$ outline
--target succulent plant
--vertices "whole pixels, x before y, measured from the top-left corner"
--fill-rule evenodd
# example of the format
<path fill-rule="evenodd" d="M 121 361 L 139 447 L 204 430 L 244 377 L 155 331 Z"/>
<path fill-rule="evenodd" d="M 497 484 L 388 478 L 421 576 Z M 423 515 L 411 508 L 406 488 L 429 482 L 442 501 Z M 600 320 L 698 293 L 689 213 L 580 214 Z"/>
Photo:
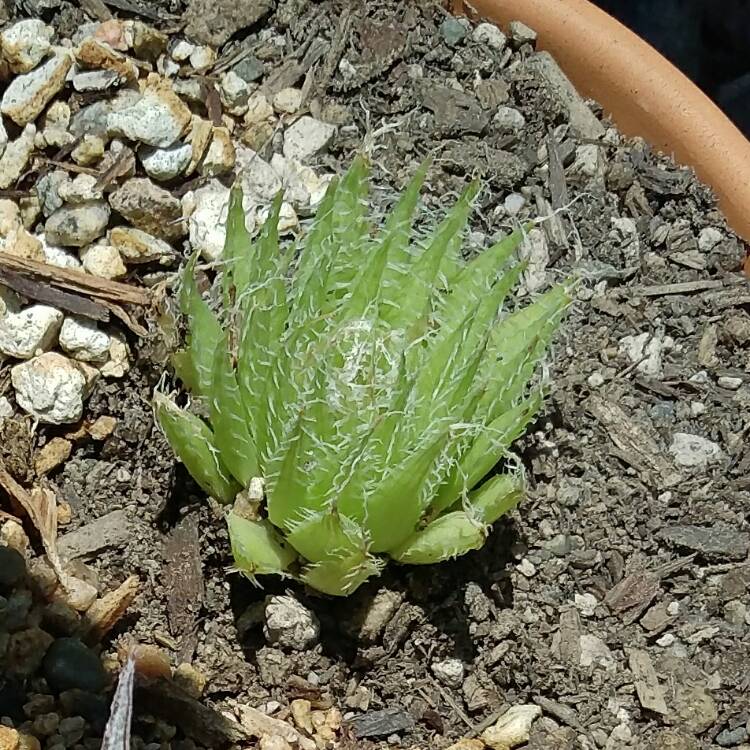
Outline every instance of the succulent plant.
<path fill-rule="evenodd" d="M 246 228 L 240 188 L 231 190 L 217 304 L 204 301 L 195 283 L 195 258 L 186 265 L 179 299 L 190 330 L 186 348 L 174 356 L 175 371 L 203 414 L 179 407 L 163 393 L 156 396 L 156 416 L 174 450 L 204 491 L 232 507 L 226 515 L 236 567 L 250 577 L 267 574 L 290 575 L 330 595 L 345 595 L 382 570 L 387 558 L 410 564 L 435 563 L 481 547 L 492 524 L 520 500 L 524 474 L 508 450 L 539 409 L 543 393 L 534 372 L 570 299 L 564 285 L 552 289 L 527 306 L 507 313 L 502 309 L 525 265 L 512 259 L 524 230 L 513 233 L 467 262 L 461 258 L 463 234 L 479 185 L 471 183 L 435 230 L 414 240 L 413 223 L 427 166 L 421 167 L 387 217 L 372 227 L 367 214 L 368 164 L 359 156 L 341 180 L 332 182 L 300 247 L 281 247 L 277 228 L 282 196 L 278 196 L 258 237 L 252 240 Z"/>

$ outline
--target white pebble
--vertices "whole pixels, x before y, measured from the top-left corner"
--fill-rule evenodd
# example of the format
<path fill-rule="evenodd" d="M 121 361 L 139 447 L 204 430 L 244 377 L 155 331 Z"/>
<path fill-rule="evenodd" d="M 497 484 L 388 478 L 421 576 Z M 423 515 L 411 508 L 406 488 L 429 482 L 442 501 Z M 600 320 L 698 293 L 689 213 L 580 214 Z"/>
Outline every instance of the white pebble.
<path fill-rule="evenodd" d="M 0 319 L 0 350 L 3 354 L 20 359 L 28 359 L 51 348 L 55 344 L 63 317 L 61 311 L 46 305 L 33 305 L 16 313 L 10 313 Z"/>
<path fill-rule="evenodd" d="M 81 368 L 62 355 L 54 352 L 49 352 L 17 365 L 11 369 L 11 380 L 19 406 L 41 422 L 56 424 L 67 424 L 76 422 L 81 418 L 83 411 L 83 404 L 90 391 L 91 383 Z"/>
<path fill-rule="evenodd" d="M 60 347 L 68 354 L 75 359 L 80 361 L 103 362 L 107 357 L 110 345 L 110 337 L 103 331 L 99 330 L 95 322 L 82 318 L 66 317 L 60 330 L 59 339 Z"/>

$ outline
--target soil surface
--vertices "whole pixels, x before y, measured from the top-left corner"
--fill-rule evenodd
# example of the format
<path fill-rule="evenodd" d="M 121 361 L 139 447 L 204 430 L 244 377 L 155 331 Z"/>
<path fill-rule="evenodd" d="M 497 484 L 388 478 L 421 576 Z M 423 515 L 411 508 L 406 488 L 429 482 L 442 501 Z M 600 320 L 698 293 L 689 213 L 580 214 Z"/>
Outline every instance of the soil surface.
<path fill-rule="evenodd" d="M 155 322 L 147 340 L 127 334 L 137 361 L 125 379 L 98 386 L 87 405 L 86 417 L 114 416 L 118 426 L 107 440 L 82 442 L 49 480 L 54 491 L 72 510 L 61 539 L 99 519 L 108 543 L 83 557 L 105 591 L 136 574 L 143 584 L 137 598 L 101 648 L 106 658 L 132 642 L 159 646 L 175 665 L 188 661 L 207 678 L 201 704 L 219 713 L 239 703 L 282 713 L 295 697 L 343 711 L 342 747 L 441 747 L 478 734 L 512 705 L 537 703 L 543 714 L 531 727 L 530 749 L 748 747 L 750 636 L 750 499 L 748 435 L 750 394 L 750 291 L 740 269 L 744 249 L 728 229 L 709 191 L 687 170 L 618 135 L 594 104 L 584 105 L 559 85 L 530 45 L 512 42 L 500 53 L 436 5 L 387 2 L 356 5 L 288 0 L 230 38 L 222 53 L 248 48 L 266 76 L 312 87 L 311 110 L 339 127 L 328 153 L 317 157 L 317 165 L 340 174 L 365 141 L 372 155 L 375 209 L 385 209 L 425 156 L 433 158 L 423 201 L 428 216 L 438 216 L 473 176 L 484 181 L 466 248 L 472 253 L 526 220 L 547 216 L 524 247 L 531 262 L 520 292 L 522 299 L 573 273 L 581 279 L 577 298 L 547 359 L 551 393 L 538 420 L 516 447 L 527 469 L 530 490 L 518 510 L 497 525 L 484 549 L 447 564 L 423 568 L 391 567 L 347 600 L 330 600 L 270 578 L 261 590 L 229 571 L 231 560 L 223 522 L 177 463 L 153 422 L 149 398 L 162 375 L 164 344 Z M 217 728 L 210 743 L 192 717 L 143 694 L 135 706 L 135 746 L 218 747 L 237 740 Z M 320 643 L 299 653 L 268 644 L 263 635 L 264 597 L 288 591 L 320 620 Z M 24 461 L 58 432 L 40 426 L 23 447 L 23 420 L 14 418 L 2 429 L 18 431 L 11 451 L 4 441 L 3 458 L 22 481 Z M 64 3 L 21 8 L 44 17 L 64 36 L 85 19 L 80 8 Z M 24 690 L 45 693 L 44 684 L 32 675 Z M 155 26 L 175 26 L 157 6 Z M 444 662 L 455 658 L 461 666 L 447 679 Z"/>

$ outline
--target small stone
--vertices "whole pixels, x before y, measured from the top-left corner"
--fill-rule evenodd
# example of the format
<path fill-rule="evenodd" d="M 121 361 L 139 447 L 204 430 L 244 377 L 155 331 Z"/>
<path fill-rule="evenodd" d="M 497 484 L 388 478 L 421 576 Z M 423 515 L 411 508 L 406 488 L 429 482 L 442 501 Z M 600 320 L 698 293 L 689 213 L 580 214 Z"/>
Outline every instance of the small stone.
<path fill-rule="evenodd" d="M 196 699 L 201 697 L 205 689 L 207 681 L 206 675 L 190 663 L 183 662 L 175 669 L 173 678 L 176 684 L 180 686 L 187 694 Z"/>
<path fill-rule="evenodd" d="M 50 243 L 57 245 L 79 247 L 87 245 L 102 235 L 105 231 L 109 220 L 110 210 L 108 205 L 103 201 L 87 201 L 78 205 L 70 206 L 64 206 L 51 215 L 45 223 L 45 236 Z"/>
<path fill-rule="evenodd" d="M 433 663 L 431 666 L 432 671 L 440 682 L 449 687 L 456 688 L 460 687 L 463 682 L 464 676 L 464 666 L 460 659 L 447 659 L 442 661 Z"/>
<path fill-rule="evenodd" d="M 515 47 L 520 47 L 527 44 L 535 45 L 537 40 L 537 32 L 520 21 L 511 21 L 508 27 L 509 36 Z"/>
<path fill-rule="evenodd" d="M 40 20 L 32 19 L 26 19 L 9 26 L 0 33 L 0 53 L 7 62 L 12 72 L 17 74 L 26 73 L 34 69 L 42 60 L 51 48 L 51 41 L 55 31 Z"/>
<path fill-rule="evenodd" d="M 185 62 L 195 50 L 195 45 L 185 40 L 179 40 L 174 46 L 171 51 L 171 58 L 177 62 Z"/>
<path fill-rule="evenodd" d="M 104 91 L 120 84 L 123 80 L 119 74 L 110 70 L 97 70 L 93 71 L 86 71 L 78 73 L 72 78 L 72 83 L 74 90 L 81 93 L 92 92 L 99 92 Z"/>
<path fill-rule="evenodd" d="M 133 36 L 132 47 L 135 54 L 139 58 L 155 62 L 158 58 L 166 49 L 168 41 L 168 37 L 160 31 L 140 21 L 133 21 Z"/>
<path fill-rule="evenodd" d="M 62 737 L 66 748 L 71 747 L 81 740 L 84 734 L 86 727 L 86 720 L 81 716 L 72 716 L 61 719 L 58 728 L 58 734 Z"/>
<path fill-rule="evenodd" d="M 103 139 L 98 136 L 88 134 L 83 136 L 81 140 L 71 153 L 71 156 L 74 162 L 82 166 L 90 166 L 96 163 L 103 157 L 105 145 Z"/>
<path fill-rule="evenodd" d="M 726 728 L 716 736 L 716 743 L 722 747 L 734 747 L 741 745 L 747 741 L 749 736 L 748 730 L 742 725 L 732 730 Z"/>
<path fill-rule="evenodd" d="M 270 122 L 266 121 L 264 122 L 254 123 L 248 126 L 241 134 L 240 138 L 243 143 L 251 149 L 257 151 L 264 149 L 273 138 L 275 132 L 274 125 Z"/>
<path fill-rule="evenodd" d="M 498 108 L 493 120 L 494 125 L 502 132 L 509 133 L 516 133 L 525 127 L 526 122 L 524 116 L 516 109 L 503 105 Z"/>
<path fill-rule="evenodd" d="M 58 191 L 59 196 L 65 201 L 75 205 L 79 205 L 93 201 L 99 201 L 102 197 L 102 193 L 96 186 L 97 178 L 92 175 L 86 174 L 79 174 L 73 180 L 67 181 L 61 184 Z"/>
<path fill-rule="evenodd" d="M 146 677 L 155 678 L 171 679 L 172 673 L 169 656 L 160 648 L 154 645 L 148 644 L 139 644 L 134 647 L 130 653 L 134 660 L 136 672 Z"/>
<path fill-rule="evenodd" d="M 126 263 L 145 263 L 154 262 L 167 263 L 173 260 L 176 253 L 168 243 L 141 230 L 131 227 L 123 226 L 112 228 L 109 237 L 109 242 L 119 253 Z"/>
<path fill-rule="evenodd" d="M 485 750 L 486 746 L 484 742 L 478 739 L 464 738 L 449 746 L 446 750 Z"/>
<path fill-rule="evenodd" d="M 192 146 L 188 143 L 178 142 L 167 148 L 161 148 L 145 147 L 139 150 L 139 157 L 147 174 L 154 179 L 162 181 L 172 180 L 184 172 L 190 163 L 192 156 Z"/>
<path fill-rule="evenodd" d="M 71 114 L 69 105 L 62 101 L 54 101 L 48 108 L 42 117 L 42 129 L 35 139 L 36 145 L 41 148 L 50 146 L 58 148 L 68 147 L 76 139 L 68 130 L 70 124 Z"/>
<path fill-rule="evenodd" d="M 113 336 L 110 344 L 109 359 L 100 369 L 101 374 L 105 377 L 110 378 L 120 378 L 124 376 L 130 368 L 128 348 L 124 342 L 115 336 Z"/>
<path fill-rule="evenodd" d="M 292 746 L 282 737 L 278 735 L 263 735 L 260 740 L 259 745 L 259 750 L 292 750 Z"/>
<path fill-rule="evenodd" d="M 43 661 L 42 666 L 46 680 L 54 692 L 59 692 L 72 689 L 78 689 L 96 693 L 102 691 L 107 683 L 107 674 L 98 656 L 89 648 L 76 638 L 58 638 L 48 649 Z"/>
<path fill-rule="evenodd" d="M 50 712 L 36 717 L 32 723 L 32 731 L 38 736 L 48 737 L 56 733 L 60 722 L 60 716 L 54 712 Z"/>
<path fill-rule="evenodd" d="M 63 314 L 57 309 L 44 305 L 37 304 L 15 313 L 8 314 L 0 319 L 0 352 L 6 355 L 20 359 L 29 359 L 39 353 L 46 351 L 55 345 L 63 318 Z"/>
<path fill-rule="evenodd" d="M 302 104 L 302 90 L 294 88 L 284 88 L 277 92 L 273 99 L 273 106 L 276 111 L 281 113 L 294 114 L 299 110 Z"/>
<path fill-rule="evenodd" d="M 7 88 L 0 102 L 0 111 L 11 118 L 17 124 L 22 126 L 32 122 L 43 111 L 47 104 L 64 86 L 67 74 L 72 64 L 72 58 L 68 51 L 60 48 L 47 62 L 30 72 L 16 77 Z"/>
<path fill-rule="evenodd" d="M 532 724 L 542 713 L 541 708 L 534 704 L 512 706 L 499 718 L 495 724 L 484 731 L 481 736 L 482 741 L 493 750 L 509 750 L 528 742 Z"/>
<path fill-rule="evenodd" d="M 231 70 L 223 73 L 220 77 L 218 85 L 218 89 L 222 103 L 227 110 L 232 114 L 240 115 L 245 112 L 250 93 L 250 87 L 244 80 Z"/>
<path fill-rule="evenodd" d="M 244 121 L 245 125 L 250 125 L 268 121 L 272 119 L 274 114 L 273 108 L 265 95 L 262 91 L 257 91 L 252 94 L 247 103 L 247 110 L 244 117 Z"/>
<path fill-rule="evenodd" d="M 125 182 L 108 197 L 112 208 L 139 229 L 165 240 L 176 240 L 184 235 L 184 226 L 182 220 L 182 209 L 180 201 L 170 193 L 152 183 L 149 179 L 134 177 Z"/>
<path fill-rule="evenodd" d="M 359 632 L 359 640 L 367 644 L 375 642 L 401 605 L 403 598 L 402 594 L 396 591 L 382 588 L 375 595 L 361 619 L 361 624 Z"/>
<path fill-rule="evenodd" d="M 70 456 L 72 449 L 72 444 L 66 439 L 59 437 L 54 437 L 39 450 L 34 462 L 35 470 L 38 476 L 44 476 L 62 464 Z"/>
<path fill-rule="evenodd" d="M 603 374 L 597 371 L 590 375 L 587 379 L 587 383 L 590 387 L 595 388 L 601 387 L 605 381 Z"/>
<path fill-rule="evenodd" d="M 214 179 L 194 191 L 189 191 L 183 198 L 183 205 L 185 213 L 188 217 L 189 240 L 193 249 L 199 252 L 207 260 L 212 261 L 220 258 L 223 250 L 226 233 L 225 228 L 229 198 L 229 189 Z M 246 224 L 249 218 L 252 223 L 248 226 L 249 231 L 254 229 L 254 220 L 250 217 L 246 217 Z"/>
<path fill-rule="evenodd" d="M 107 44 L 88 36 L 78 47 L 75 52 L 77 62 L 83 67 L 100 71 L 107 71 L 115 74 L 120 80 L 134 83 L 138 78 L 138 69 L 133 62 L 124 55 Z"/>
<path fill-rule="evenodd" d="M 320 121 L 306 115 L 299 119 L 284 132 L 283 156 L 299 161 L 303 161 L 319 153 L 328 147 L 336 131 L 335 126 Z"/>
<path fill-rule="evenodd" d="M 281 189 L 282 183 L 276 171 L 253 150 L 241 146 L 237 148 L 236 157 L 237 167 L 241 177 L 243 192 L 245 197 L 257 203 L 263 204 L 271 202 Z"/>
<path fill-rule="evenodd" d="M 41 205 L 42 211 L 45 216 L 49 216 L 63 205 L 63 201 L 59 194 L 60 187 L 69 179 L 67 173 L 62 170 L 55 170 L 42 176 L 38 181 L 36 187 L 37 195 Z"/>
<path fill-rule="evenodd" d="M 211 47 L 205 46 L 199 46 L 194 49 L 189 58 L 190 64 L 194 70 L 200 70 L 205 69 L 213 65 L 217 59 L 217 54 Z"/>
<path fill-rule="evenodd" d="M 34 123 L 29 123 L 24 128 L 22 132 L 15 140 L 8 143 L 2 152 L 0 159 L 0 189 L 6 189 L 15 183 L 22 175 L 34 150 L 36 131 Z"/>
<path fill-rule="evenodd" d="M 85 23 L 80 26 L 72 39 L 75 44 L 79 44 L 89 37 L 105 43 L 115 50 L 126 51 L 130 48 L 132 41 L 132 21 L 123 21 L 114 17 L 100 23 Z"/>
<path fill-rule="evenodd" d="M 440 35 L 447 44 L 452 47 L 456 46 L 463 41 L 467 34 L 467 23 L 462 19 L 455 18 L 451 16 L 445 19 L 441 24 L 439 28 Z"/>
<path fill-rule="evenodd" d="M 613 670 L 616 666 L 614 658 L 610 650 L 601 639 L 593 635 L 588 634 L 584 634 L 579 637 L 580 645 L 580 665 L 584 667 L 589 667 L 593 665 L 601 666 L 608 671 Z"/>
<path fill-rule="evenodd" d="M 106 360 L 109 352 L 110 342 L 110 336 L 98 328 L 96 323 L 84 318 L 66 317 L 60 330 L 59 339 L 60 346 L 64 352 L 79 361 L 96 362 L 102 362 Z"/>
<path fill-rule="evenodd" d="M 512 216 L 518 215 L 525 205 L 526 201 L 525 197 L 519 193 L 512 193 L 505 197 L 504 204 L 505 210 Z"/>
<path fill-rule="evenodd" d="M 190 110 L 173 91 L 169 82 L 156 74 L 150 74 L 147 79 L 143 95 L 134 105 L 107 115 L 107 132 L 111 135 L 118 135 L 156 147 L 163 148 L 170 146 L 188 130 L 192 117 Z"/>
<path fill-rule="evenodd" d="M 7 397 L 3 396 L 0 399 L 0 423 L 2 420 L 13 416 L 14 412 L 13 408 L 10 402 Z"/>
<path fill-rule="evenodd" d="M 731 625 L 738 627 L 742 627 L 746 624 L 748 611 L 747 607 L 743 601 L 735 600 L 727 603 L 724 608 L 724 616 L 726 621 Z"/>
<path fill-rule="evenodd" d="M 7 590 L 12 589 L 23 580 L 26 574 L 26 564 L 22 555 L 15 549 L 4 545 L 0 547 L 0 589 Z"/>
<path fill-rule="evenodd" d="M 37 671 L 48 648 L 53 639 L 47 632 L 38 627 L 32 627 L 11 634 L 4 657 L 4 670 L 23 676 L 29 677 Z"/>
<path fill-rule="evenodd" d="M 197 116 L 193 116 L 189 133 L 186 140 L 191 145 L 191 159 L 186 169 L 185 175 L 189 176 L 195 172 L 202 160 L 211 140 L 214 126 L 208 121 Z"/>
<path fill-rule="evenodd" d="M 533 564 L 528 558 L 524 558 L 518 563 L 517 568 L 518 570 L 524 577 L 529 578 L 533 577 L 536 573 L 536 568 Z"/>
<path fill-rule="evenodd" d="M 737 390 L 742 386 L 743 380 L 741 377 L 725 376 L 720 376 L 717 380 L 718 386 L 730 390 Z"/>
<path fill-rule="evenodd" d="M 100 441 L 104 440 L 112 434 L 117 424 L 117 420 L 113 416 L 104 415 L 99 417 L 85 429 L 93 440 Z"/>
<path fill-rule="evenodd" d="M 295 211 L 292 205 L 286 202 L 282 202 L 279 212 L 278 231 L 280 236 L 299 229 L 299 221 Z M 271 206 L 263 206 L 258 209 L 257 216 L 257 222 L 260 227 L 266 222 L 271 212 Z"/>
<path fill-rule="evenodd" d="M 0 251 L 22 258 L 39 261 L 44 261 L 43 245 L 41 241 L 25 229 L 22 223 L 19 207 L 12 201 L 0 198 Z"/>
<path fill-rule="evenodd" d="M 496 26 L 490 23 L 481 23 L 477 25 L 472 34 L 472 39 L 477 42 L 484 44 L 499 53 L 505 48 L 507 41 L 505 34 Z"/>
<path fill-rule="evenodd" d="M 595 613 L 598 602 L 595 596 L 589 593 L 583 594 L 575 594 L 574 599 L 575 606 L 581 613 L 583 615 L 587 617 L 593 617 Z"/>
<path fill-rule="evenodd" d="M 77 422 L 82 417 L 84 400 L 89 394 L 91 384 L 81 368 L 65 357 L 55 352 L 47 352 L 11 368 L 11 381 L 15 390 L 18 405 L 41 422 L 55 424 L 65 424 Z"/>
<path fill-rule="evenodd" d="M 228 129 L 224 127 L 215 127 L 212 132 L 212 136 L 209 148 L 198 168 L 199 173 L 204 176 L 211 177 L 226 173 L 234 167 L 236 156 L 235 149 Z"/>
<path fill-rule="evenodd" d="M 309 167 L 305 166 L 294 160 L 285 158 L 280 154 L 274 153 L 271 160 L 271 166 L 280 178 L 285 199 L 291 203 L 295 210 L 308 216 L 315 209 L 322 199 L 332 179 L 332 175 L 319 175 Z"/>
<path fill-rule="evenodd" d="M 674 434 L 669 450 L 678 465 L 690 468 L 700 468 L 722 460 L 724 454 L 718 444 L 702 436 L 679 432 Z"/>
<path fill-rule="evenodd" d="M 247 83 L 252 83 L 263 77 L 264 71 L 264 67 L 262 62 L 252 55 L 248 55 L 232 67 L 233 72 L 241 78 Z"/>
<path fill-rule="evenodd" d="M 200 82 L 196 79 L 178 79 L 174 81 L 173 88 L 176 94 L 182 98 L 195 103 L 203 102 L 205 96 Z"/>
<path fill-rule="evenodd" d="M 20 750 L 20 736 L 17 730 L 13 728 L 4 725 L 0 725 L 0 750 Z"/>
<path fill-rule="evenodd" d="M 101 278 L 112 279 L 116 279 L 125 275 L 127 270 L 117 249 L 108 244 L 98 243 L 84 248 L 80 253 L 83 268 L 90 273 Z"/>
<path fill-rule="evenodd" d="M 319 623 L 315 615 L 294 598 L 290 596 L 271 596 L 268 601 L 265 608 L 264 634 L 269 644 L 276 645 L 294 650 L 301 651 L 308 649 L 317 642 L 320 629 Z"/>
<path fill-rule="evenodd" d="M 721 231 L 713 227 L 708 227 L 701 230 L 698 239 L 698 247 L 701 252 L 706 253 L 710 252 L 717 245 L 722 241 L 724 237 Z"/>

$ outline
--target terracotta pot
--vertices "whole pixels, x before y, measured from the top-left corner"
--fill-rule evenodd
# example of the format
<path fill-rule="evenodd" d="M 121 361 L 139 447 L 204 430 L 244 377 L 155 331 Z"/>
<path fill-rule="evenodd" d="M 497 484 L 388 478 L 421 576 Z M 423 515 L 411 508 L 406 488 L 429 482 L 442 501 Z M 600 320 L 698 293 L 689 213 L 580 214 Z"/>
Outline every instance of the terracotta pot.
<path fill-rule="evenodd" d="M 624 134 L 641 136 L 654 147 L 673 155 L 678 162 L 693 167 L 700 178 L 714 190 L 732 227 L 745 241 L 750 242 L 750 143 L 713 102 L 676 68 L 648 44 L 606 13 L 584 0 L 454 0 L 454 10 L 503 25 L 512 20 L 520 20 L 538 31 L 540 48 L 549 50 L 582 94 L 599 102 Z"/>

